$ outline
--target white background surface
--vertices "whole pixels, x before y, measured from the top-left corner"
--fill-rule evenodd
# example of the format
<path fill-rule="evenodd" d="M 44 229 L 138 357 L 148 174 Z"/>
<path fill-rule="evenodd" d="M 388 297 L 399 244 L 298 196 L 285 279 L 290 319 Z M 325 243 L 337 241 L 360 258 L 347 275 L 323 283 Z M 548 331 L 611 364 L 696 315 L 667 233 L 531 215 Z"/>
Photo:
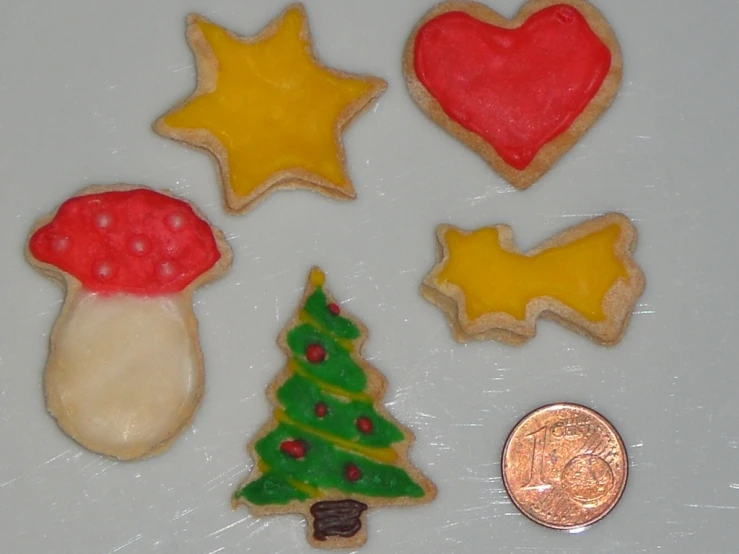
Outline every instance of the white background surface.
<path fill-rule="evenodd" d="M 407 34 L 431 0 L 307 0 L 317 53 L 329 66 L 384 76 L 390 86 L 375 109 L 354 122 L 345 139 L 358 200 L 342 204 L 308 192 L 279 192 L 242 218 L 224 215 L 212 161 L 206 156 L 153 134 L 149 123 L 195 86 L 193 59 L 184 39 L 184 15 L 195 10 L 244 35 L 257 32 L 284 6 L 268 0 L 0 2 L 0 31 L 0 337 L 0 550 L 16 554 L 47 552 L 124 553 L 308 552 L 302 520 L 292 516 L 257 519 L 229 507 L 230 494 L 252 465 L 244 446 L 270 414 L 263 390 L 286 361 L 275 345 L 276 336 L 297 305 L 308 269 L 314 262 L 326 269 L 329 288 L 372 332 L 364 353 L 389 378 L 389 409 L 418 435 L 411 459 L 439 485 L 438 500 L 422 508 L 372 511 L 365 553 L 682 553 L 739 551 L 739 473 L 737 187 L 739 180 L 739 7 L 735 1 L 618 0 L 596 2 L 616 30 L 624 52 L 625 78 L 617 100 L 592 131 L 539 183 L 525 193 L 512 190 L 474 154 L 427 120 L 413 104 L 401 80 L 400 57 Z M 207 366 L 207 392 L 194 424 L 166 455 L 140 463 L 118 463 L 87 452 L 60 432 L 44 409 L 41 382 L 49 334 L 63 297 L 53 283 L 33 272 L 23 259 L 24 240 L 32 222 L 85 185 L 121 181 L 171 189 L 196 203 L 226 233 L 237 256 L 231 273 L 195 296 Z M 417 286 L 434 261 L 434 227 L 443 221 L 469 228 L 500 222 L 512 224 L 520 246 L 527 249 L 564 228 L 611 209 L 632 216 L 641 236 L 636 255 L 649 281 L 623 343 L 607 350 L 551 323 L 540 324 L 539 336 L 521 349 L 490 343 L 454 344 L 442 314 L 418 295 Z M 597 409 L 620 430 L 630 454 L 631 477 L 622 501 L 606 519 L 578 535 L 551 531 L 531 523 L 510 504 L 501 484 L 499 457 L 507 432 L 528 410 L 553 401 L 575 401 Z M 495 8 L 510 17 L 517 11 L 519 0 L 495 0 Z"/>

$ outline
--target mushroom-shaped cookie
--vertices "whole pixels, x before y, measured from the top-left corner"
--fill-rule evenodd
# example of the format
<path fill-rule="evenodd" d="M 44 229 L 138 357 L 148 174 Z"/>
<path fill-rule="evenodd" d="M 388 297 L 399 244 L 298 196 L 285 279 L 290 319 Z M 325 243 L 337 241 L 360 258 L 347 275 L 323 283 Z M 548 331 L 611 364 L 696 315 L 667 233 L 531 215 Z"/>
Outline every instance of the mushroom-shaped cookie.
<path fill-rule="evenodd" d="M 63 284 L 67 295 L 50 338 L 50 351 L 44 378 L 47 407 L 66 433 L 90 450 L 124 460 L 150 456 L 165 451 L 191 421 L 202 397 L 204 378 L 203 357 L 199 342 L 197 321 L 192 310 L 192 293 L 197 287 L 222 275 L 230 266 L 233 255 L 221 231 L 211 226 L 185 201 L 146 188 L 119 185 L 89 189 L 63 203 L 54 215 L 42 219 L 35 225 L 28 242 L 27 257 L 34 267 Z"/>

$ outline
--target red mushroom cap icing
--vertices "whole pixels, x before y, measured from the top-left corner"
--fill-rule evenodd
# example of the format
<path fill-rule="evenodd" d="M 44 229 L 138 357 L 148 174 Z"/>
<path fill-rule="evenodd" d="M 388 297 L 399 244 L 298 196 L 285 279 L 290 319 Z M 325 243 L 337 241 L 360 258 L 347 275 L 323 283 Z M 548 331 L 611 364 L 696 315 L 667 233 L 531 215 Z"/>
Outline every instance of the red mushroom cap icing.
<path fill-rule="evenodd" d="M 75 197 L 63 203 L 52 220 L 34 233 L 29 242 L 30 252 L 38 261 L 52 265 L 78 279 L 86 290 L 103 293 L 131 293 L 145 296 L 179 292 L 214 265 L 221 256 L 209 224 L 199 217 L 186 202 L 148 189 L 136 189 L 125 191 L 112 191 Z"/>

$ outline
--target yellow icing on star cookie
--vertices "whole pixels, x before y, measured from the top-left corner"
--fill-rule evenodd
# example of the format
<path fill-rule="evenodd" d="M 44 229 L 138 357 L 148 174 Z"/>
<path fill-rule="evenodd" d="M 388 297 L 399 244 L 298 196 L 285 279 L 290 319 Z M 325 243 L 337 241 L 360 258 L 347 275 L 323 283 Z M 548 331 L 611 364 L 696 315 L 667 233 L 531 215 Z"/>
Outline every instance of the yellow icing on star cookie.
<path fill-rule="evenodd" d="M 374 78 L 352 76 L 320 65 L 313 56 L 304 11 L 300 5 L 289 8 L 259 35 L 252 38 L 238 37 L 197 15 L 188 19 L 188 36 L 198 62 L 199 89 L 183 104 L 161 118 L 154 128 L 162 134 L 213 151 L 219 162 L 224 183 L 237 198 L 228 205 L 235 209 L 243 208 L 274 185 L 287 182 L 292 186 L 318 187 L 329 196 L 354 197 L 353 187 L 345 171 L 340 132 L 349 120 L 384 89 L 384 82 Z M 205 130 L 212 136 L 203 138 L 201 130 Z"/>
<path fill-rule="evenodd" d="M 467 317 L 472 321 L 488 313 L 505 312 L 519 320 L 525 319 L 527 304 L 536 298 L 551 297 L 576 310 L 589 320 L 596 322 L 607 319 L 603 307 L 604 298 L 619 278 L 628 276 L 627 269 L 617 255 L 615 247 L 621 233 L 619 225 L 614 224 L 566 244 L 550 248 L 531 256 L 504 250 L 499 241 L 499 230 L 493 226 L 466 233 L 450 228 L 444 236 L 448 250 L 448 259 L 436 279 L 438 284 L 454 284 L 463 292 Z"/>

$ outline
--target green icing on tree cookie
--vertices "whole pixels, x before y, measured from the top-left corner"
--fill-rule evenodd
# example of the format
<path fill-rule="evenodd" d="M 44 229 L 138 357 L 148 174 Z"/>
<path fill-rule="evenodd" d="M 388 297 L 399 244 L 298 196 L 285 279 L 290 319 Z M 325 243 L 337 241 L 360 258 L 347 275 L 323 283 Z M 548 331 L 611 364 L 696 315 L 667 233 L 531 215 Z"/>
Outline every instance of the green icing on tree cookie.
<path fill-rule="evenodd" d="M 322 287 L 318 287 L 309 297 L 305 303 L 304 310 L 316 323 L 324 328 L 338 338 L 353 340 L 359 337 L 360 333 L 358 328 L 353 322 L 346 318 L 331 312 L 328 308 L 329 303 Z"/>
<path fill-rule="evenodd" d="M 277 398 L 284 407 L 286 413 L 292 420 L 312 426 L 318 429 L 362 445 L 373 447 L 386 447 L 404 439 L 403 433 L 393 424 L 378 414 L 370 402 L 354 401 L 339 398 L 322 392 L 319 386 L 307 379 L 298 375 L 293 375 L 277 390 Z"/>
<path fill-rule="evenodd" d="M 279 505 L 286 504 L 293 500 L 297 500 L 301 501 L 309 498 L 308 494 L 300 491 L 295 488 L 277 473 L 271 472 L 251 482 L 235 493 L 235 499 L 245 498 L 257 505 L 267 505 L 272 504 Z"/>
<path fill-rule="evenodd" d="M 341 388 L 349 392 L 360 392 L 366 387 L 367 381 L 364 372 L 352 359 L 349 353 L 332 336 L 306 322 L 289 331 L 287 335 L 287 343 L 296 359 L 303 369 L 312 376 L 319 380 Z M 307 361 L 305 355 L 306 349 L 312 345 L 320 345 L 326 352 L 326 359 L 317 365 Z"/>
<path fill-rule="evenodd" d="M 329 489 L 336 489 L 349 494 L 353 493 L 374 497 L 419 497 L 424 495 L 423 489 L 411 479 L 405 471 L 393 465 L 380 463 L 355 453 L 338 448 L 324 439 L 307 434 L 286 424 L 280 424 L 276 429 L 257 442 L 255 449 L 260 458 L 270 467 L 270 474 L 274 473 L 281 476 L 288 476 L 292 479 L 322 490 Z M 302 439 L 307 444 L 304 458 L 296 459 L 283 453 L 279 447 L 284 441 Z M 361 472 L 361 477 L 355 481 L 348 480 L 346 472 L 351 463 Z M 251 499 L 247 493 L 246 498 Z"/>

